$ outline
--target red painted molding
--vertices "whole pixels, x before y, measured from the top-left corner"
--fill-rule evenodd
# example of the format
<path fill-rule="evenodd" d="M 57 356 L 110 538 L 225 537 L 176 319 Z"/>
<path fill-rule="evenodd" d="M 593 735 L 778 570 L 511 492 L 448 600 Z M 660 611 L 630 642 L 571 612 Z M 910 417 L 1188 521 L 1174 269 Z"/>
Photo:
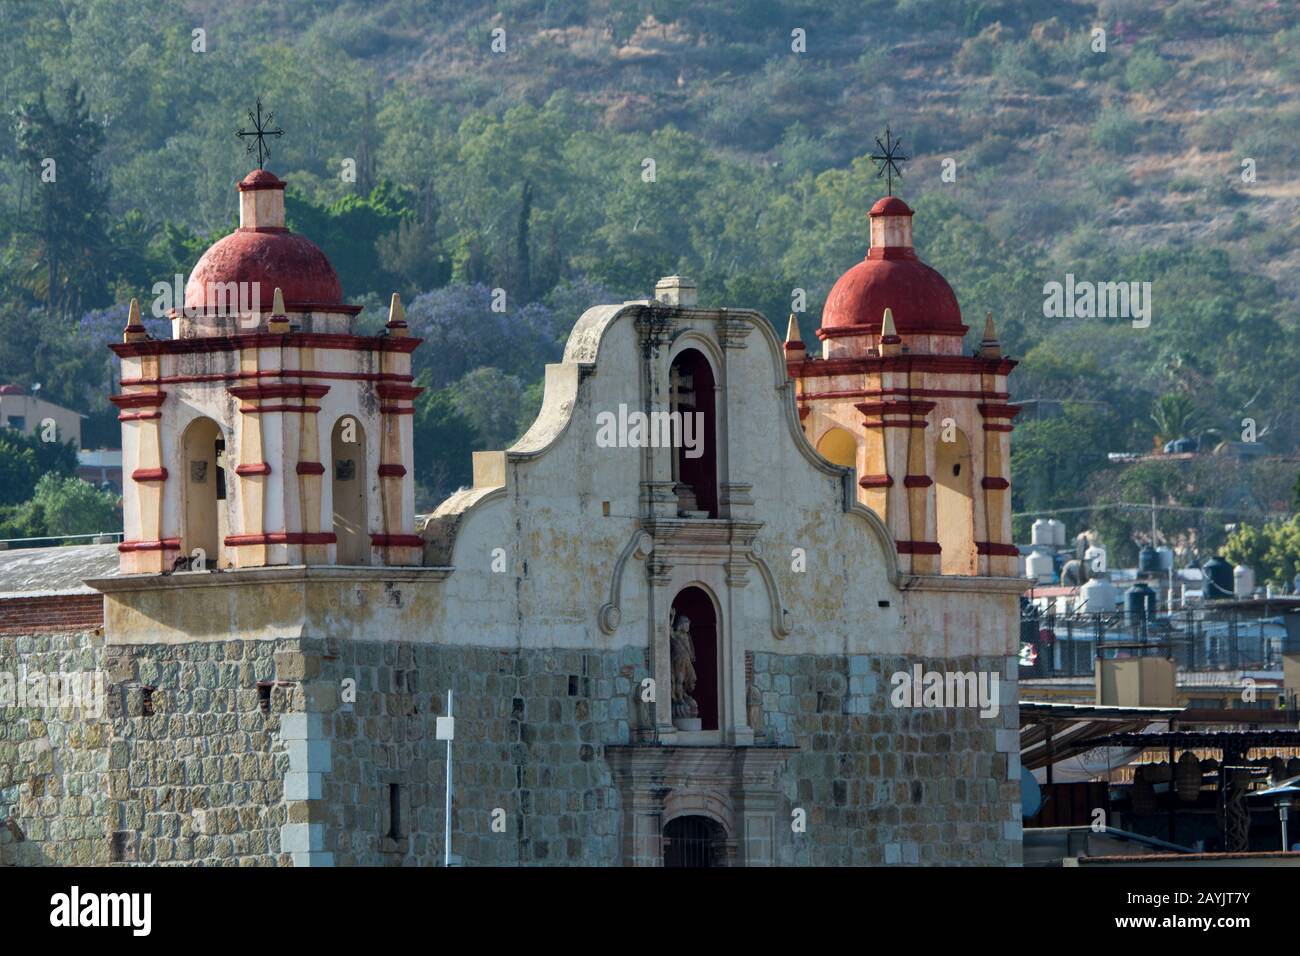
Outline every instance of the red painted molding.
<path fill-rule="evenodd" d="M 166 393 L 161 391 L 153 391 L 151 392 L 138 392 L 110 395 L 108 400 L 118 407 L 124 409 L 129 408 L 158 407 L 165 401 Z"/>
<path fill-rule="evenodd" d="M 1007 479 L 999 477 L 984 477 L 981 483 L 983 488 L 989 490 L 1007 490 L 1011 485 Z"/>
<path fill-rule="evenodd" d="M 122 422 L 161 419 L 161 413 L 157 411 L 152 412 L 136 413 L 127 413 L 118 415 L 118 421 Z"/>
<path fill-rule="evenodd" d="M 1019 557 L 1020 552 L 1015 545 L 990 542 L 982 542 L 975 542 L 978 554 L 994 556 Z"/>
<path fill-rule="evenodd" d="M 378 475 L 381 477 L 394 477 L 399 478 L 406 476 L 406 470 L 404 466 L 400 464 L 381 464 L 378 469 Z"/>
<path fill-rule="evenodd" d="M 296 466 L 296 473 L 301 476 L 310 475 L 322 475 L 325 470 L 324 466 L 321 462 L 315 461 L 299 461 Z"/>
<path fill-rule="evenodd" d="M 906 554 L 941 555 L 941 546 L 936 542 L 896 540 L 896 545 L 899 553 Z"/>
<path fill-rule="evenodd" d="M 371 545 L 377 547 L 423 547 L 424 541 L 419 535 L 401 535 L 371 534 Z"/>
<path fill-rule="evenodd" d="M 270 399 L 296 398 L 301 400 L 312 399 L 319 399 L 329 392 L 331 386 L 305 383 L 261 383 L 249 385 L 232 386 L 227 388 L 228 393 L 239 399 L 247 401 Z"/>
<path fill-rule="evenodd" d="M 265 405 L 263 406 L 240 406 L 239 411 L 246 414 L 254 414 L 278 412 L 303 413 L 318 413 L 322 410 L 319 406 L 301 405 Z"/>
<path fill-rule="evenodd" d="M 908 475 L 904 477 L 904 486 L 908 488 L 922 488 L 931 486 L 934 482 L 929 476 L 923 475 Z"/>
<path fill-rule="evenodd" d="M 812 410 L 810 407 L 802 406 L 798 410 L 799 418 L 801 422 L 807 418 L 811 414 Z"/>
<path fill-rule="evenodd" d="M 987 431 L 1002 432 L 1010 433 L 1014 430 L 1014 426 L 1009 424 L 989 424 L 987 423 L 983 425 L 983 430 Z"/>
<path fill-rule="evenodd" d="M 385 406 L 381 406 L 380 410 L 382 414 L 405 415 L 413 415 L 415 410 L 413 407 Z"/>
<path fill-rule="evenodd" d="M 925 398 L 960 398 L 994 400 L 1002 400 L 1009 397 L 1009 393 L 965 390 L 918 388 L 890 388 L 886 389 L 831 390 L 820 392 L 804 392 L 799 396 L 801 401 L 835 400 L 857 398 L 886 398 L 892 396 L 903 396 Z"/>
<path fill-rule="evenodd" d="M 980 413 L 986 417 L 1010 419 L 1019 414 L 1022 410 L 1020 406 L 1015 406 L 1006 404 L 992 403 L 982 403 L 977 406 Z"/>
<path fill-rule="evenodd" d="M 134 357 L 172 354 L 177 355 L 200 353 L 224 352 L 263 347 L 280 347 L 290 342 L 294 347 L 332 349 L 367 352 L 386 352 L 411 353 L 423 340 L 411 337 L 371 337 L 330 333 L 292 333 L 287 336 L 256 332 L 247 334 L 204 336 L 181 339 L 151 340 L 133 343 L 110 343 L 109 348 L 120 357 Z M 361 310 L 359 306 L 330 305 L 320 310 L 338 313 Z"/>
<path fill-rule="evenodd" d="M 392 400 L 413 400 L 425 391 L 425 387 L 404 384 L 388 383 L 380 383 L 376 389 L 378 395 L 381 399 Z"/>
<path fill-rule="evenodd" d="M 922 419 L 864 419 L 863 426 L 869 428 L 916 428 L 923 429 L 928 427 L 929 422 Z"/>
<path fill-rule="evenodd" d="M 886 371 L 908 372 L 912 371 L 975 375 L 1007 375 L 1019 362 L 1011 359 L 985 359 L 974 356 L 948 355 L 908 354 L 890 357 L 868 356 L 805 360 L 801 366 L 801 378 L 812 378 Z"/>
<path fill-rule="evenodd" d="M 131 477 L 134 481 L 139 482 L 166 481 L 168 476 L 168 472 L 166 468 L 161 468 L 143 469 L 136 469 L 131 473 Z"/>
<path fill-rule="evenodd" d="M 885 474 L 867 475 L 859 479 L 859 485 L 864 488 L 885 488 L 892 487 L 894 483 L 892 476 Z"/>
<path fill-rule="evenodd" d="M 293 378 L 382 382 L 408 382 L 414 380 L 411 374 L 325 371 L 292 369 L 271 369 L 255 371 L 244 371 L 190 375 L 176 375 L 147 378 L 140 377 L 121 380 L 121 386 L 190 383 L 253 380 L 265 378 Z"/>
<path fill-rule="evenodd" d="M 934 409 L 937 403 L 929 401 L 882 401 L 878 402 L 867 402 L 855 404 L 855 408 L 866 416 L 894 414 L 901 415 L 924 416 Z"/>
<path fill-rule="evenodd" d="M 243 477 L 263 476 L 271 474 L 271 467 L 268 463 L 263 462 L 259 463 L 250 463 L 238 465 L 235 470 L 236 475 Z"/>
<path fill-rule="evenodd" d="M 180 538 L 171 538 L 170 539 L 125 541 L 118 545 L 119 552 L 149 551 L 164 550 L 180 550 Z"/>
<path fill-rule="evenodd" d="M 880 324 L 873 325 L 849 326 L 839 326 L 828 329 L 819 329 L 815 331 L 818 338 L 825 341 L 826 339 L 868 335 L 875 337 L 880 335 Z M 963 336 L 970 327 L 963 325 L 957 328 L 932 329 L 928 328 L 909 333 L 911 335 Z"/>
<path fill-rule="evenodd" d="M 320 545 L 336 543 L 338 537 L 332 532 L 305 533 L 301 532 L 272 532 L 257 534 L 229 535 L 224 540 L 225 545 L 235 547 L 281 544 L 310 545 Z"/>

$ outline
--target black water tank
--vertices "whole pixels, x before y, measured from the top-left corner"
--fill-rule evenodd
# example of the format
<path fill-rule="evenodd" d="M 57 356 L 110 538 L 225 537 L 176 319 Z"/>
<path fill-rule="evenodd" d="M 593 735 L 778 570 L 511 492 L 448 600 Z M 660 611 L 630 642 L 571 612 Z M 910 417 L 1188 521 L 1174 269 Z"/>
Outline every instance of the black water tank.
<path fill-rule="evenodd" d="M 1138 572 L 1144 574 L 1160 572 L 1160 564 L 1159 555 L 1155 548 L 1150 545 L 1145 545 L 1139 550 L 1138 565 Z"/>
<path fill-rule="evenodd" d="M 1125 610 L 1129 619 L 1133 621 L 1142 621 L 1148 619 L 1154 602 L 1154 591 L 1144 583 L 1138 582 L 1128 589 L 1125 595 Z"/>
<path fill-rule="evenodd" d="M 1234 597 L 1233 567 L 1222 558 L 1216 555 L 1203 564 L 1202 571 L 1205 579 L 1203 585 L 1203 597 L 1207 600 L 1229 599 Z"/>

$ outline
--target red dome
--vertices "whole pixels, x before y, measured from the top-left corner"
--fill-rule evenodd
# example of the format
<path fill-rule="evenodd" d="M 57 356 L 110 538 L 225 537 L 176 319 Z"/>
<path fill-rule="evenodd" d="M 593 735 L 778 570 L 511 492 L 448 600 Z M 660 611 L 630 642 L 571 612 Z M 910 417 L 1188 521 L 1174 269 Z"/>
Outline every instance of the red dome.
<path fill-rule="evenodd" d="M 288 311 L 331 311 L 343 306 L 342 290 L 337 274 L 323 252 L 307 238 L 288 231 L 240 229 L 211 246 L 198 261 L 186 285 L 185 302 L 186 308 L 203 308 L 208 290 L 215 283 L 258 282 L 259 309 L 269 312 L 275 288 L 281 288 Z"/>
<path fill-rule="evenodd" d="M 821 326 L 822 330 L 851 328 L 879 334 L 885 308 L 891 308 L 898 333 L 965 334 L 960 309 L 954 292 L 942 275 L 913 256 L 907 258 L 867 258 L 849 270 L 836 282 L 827 299 L 823 310 Z"/>
<path fill-rule="evenodd" d="M 879 334 L 885 308 L 891 308 L 898 334 L 964 334 L 960 308 L 955 294 L 942 275 L 919 260 L 911 244 L 911 209 L 900 198 L 890 196 L 880 199 L 871 209 L 872 246 L 866 258 L 843 274 L 833 287 L 823 309 L 821 328 L 823 333 L 835 330 Z"/>

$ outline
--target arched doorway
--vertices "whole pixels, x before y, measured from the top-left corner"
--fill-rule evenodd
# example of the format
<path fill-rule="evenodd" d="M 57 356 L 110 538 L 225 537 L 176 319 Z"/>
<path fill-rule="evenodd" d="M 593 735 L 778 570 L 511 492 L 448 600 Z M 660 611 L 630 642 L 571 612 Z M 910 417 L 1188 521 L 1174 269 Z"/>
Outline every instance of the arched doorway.
<path fill-rule="evenodd" d="M 719 665 L 717 616 L 714 604 L 709 594 L 699 587 L 692 586 L 684 589 L 677 595 L 672 604 L 674 634 L 670 639 L 670 653 L 674 675 L 673 690 L 675 703 L 678 690 L 677 658 L 686 653 L 686 635 L 675 633 L 685 624 L 688 631 L 690 650 L 694 654 L 689 671 L 693 673 L 693 687 L 688 676 L 684 690 L 687 696 L 694 701 L 701 731 L 719 731 Z"/>
<path fill-rule="evenodd" d="M 195 563 L 194 570 L 204 570 L 221 566 L 222 542 L 228 531 L 225 508 L 226 492 L 224 463 L 225 445 L 223 433 L 215 421 L 201 416 L 187 427 L 182 440 L 184 468 L 184 522 L 182 532 L 182 555 L 189 559 L 197 548 L 203 552 L 203 568 Z"/>
<path fill-rule="evenodd" d="M 936 521 L 938 542 L 941 548 L 941 574 L 972 575 L 978 573 L 977 556 L 974 544 L 974 502 L 972 488 L 973 469 L 969 442 L 961 429 L 953 429 L 952 441 L 939 440 L 936 450 Z"/>
<path fill-rule="evenodd" d="M 825 458 L 835 464 L 846 467 L 857 467 L 857 442 L 853 435 L 845 429 L 837 427 L 832 427 L 822 435 L 817 444 L 817 450 Z"/>
<path fill-rule="evenodd" d="M 368 565 L 370 561 L 370 543 L 368 531 L 366 450 L 364 429 L 355 416 L 345 415 L 336 422 L 331 436 L 332 476 L 332 516 L 333 530 L 336 536 L 336 563 L 340 565 Z"/>
<path fill-rule="evenodd" d="M 681 435 L 684 440 L 675 443 L 673 474 L 680 512 L 697 513 L 715 519 L 718 515 L 717 480 L 715 382 L 711 366 L 703 354 L 695 349 L 685 349 L 674 359 L 670 368 L 670 390 L 671 412 L 681 415 Z M 685 439 L 691 440 L 689 448 Z"/>
<path fill-rule="evenodd" d="M 721 825 L 711 818 L 699 814 L 675 817 L 665 825 L 663 836 L 664 867 L 713 867 L 725 865 L 725 833 Z"/>

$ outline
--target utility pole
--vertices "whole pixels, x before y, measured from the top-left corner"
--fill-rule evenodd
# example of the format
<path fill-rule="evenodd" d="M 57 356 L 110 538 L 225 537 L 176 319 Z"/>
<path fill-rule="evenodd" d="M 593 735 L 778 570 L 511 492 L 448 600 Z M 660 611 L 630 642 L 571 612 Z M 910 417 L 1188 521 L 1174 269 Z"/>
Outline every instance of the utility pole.
<path fill-rule="evenodd" d="M 445 806 L 444 859 L 444 866 L 448 867 L 452 866 L 451 837 L 453 779 L 453 765 L 452 744 L 454 737 L 453 692 L 450 688 L 447 695 L 447 715 L 436 719 L 436 739 L 447 741 Z"/>

